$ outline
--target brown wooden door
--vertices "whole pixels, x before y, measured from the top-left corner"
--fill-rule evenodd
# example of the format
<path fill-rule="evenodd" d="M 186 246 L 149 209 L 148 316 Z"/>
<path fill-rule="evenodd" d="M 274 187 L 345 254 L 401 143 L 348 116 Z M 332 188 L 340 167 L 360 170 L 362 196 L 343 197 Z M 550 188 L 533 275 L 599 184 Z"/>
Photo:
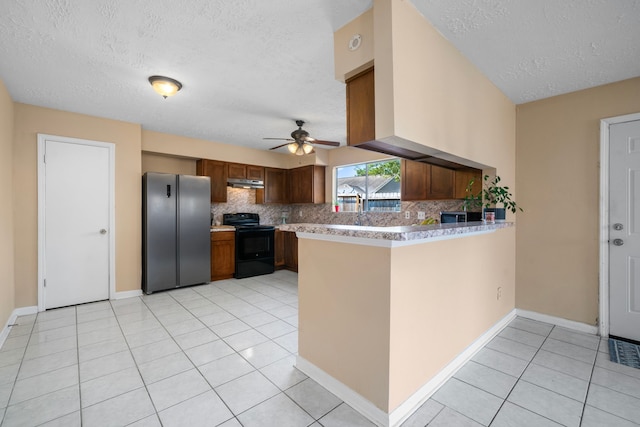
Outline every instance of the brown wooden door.
<path fill-rule="evenodd" d="M 289 170 L 289 203 L 324 203 L 325 199 L 324 195 L 325 187 L 325 166 L 320 166 L 310 165 Z"/>
<path fill-rule="evenodd" d="M 429 185 L 428 181 L 430 173 L 430 165 L 423 163 L 403 159 L 401 163 L 401 199 L 404 201 L 408 201 L 427 200 Z"/>
<path fill-rule="evenodd" d="M 235 272 L 235 232 L 231 231 L 223 231 L 219 232 L 211 232 L 211 281 L 232 278 Z"/>
<path fill-rule="evenodd" d="M 469 195 L 476 195 L 480 190 L 482 186 L 482 171 L 477 169 L 455 170 L 454 187 L 454 198 L 458 199 L 462 199 Z M 470 190 L 471 194 L 467 194 L 467 187 L 472 179 L 474 183 Z"/>
<path fill-rule="evenodd" d="M 209 176 L 211 179 L 211 202 L 227 202 L 227 165 L 225 162 L 203 159 L 197 161 L 196 173 L 200 176 Z"/>
<path fill-rule="evenodd" d="M 370 141 L 375 139 L 375 102 L 374 69 L 371 68 L 347 80 L 346 85 L 347 130 L 347 145 L 357 145 L 361 143 Z"/>
<path fill-rule="evenodd" d="M 430 175 L 428 180 L 429 188 L 427 199 L 431 200 L 438 199 L 454 199 L 454 170 L 434 165 L 430 165 Z"/>
<path fill-rule="evenodd" d="M 275 168 L 264 168 L 264 189 L 256 189 L 256 203 L 288 203 L 288 199 L 287 170 Z"/>
<path fill-rule="evenodd" d="M 275 230 L 274 245 L 274 259 L 275 257 L 274 263 L 276 269 L 281 268 L 285 266 L 285 241 L 284 232 L 280 230 Z"/>
<path fill-rule="evenodd" d="M 295 232 L 284 232 L 285 239 L 284 250 L 285 265 L 288 270 L 298 272 L 298 240 Z"/>
<path fill-rule="evenodd" d="M 247 166 L 243 164 L 232 163 L 228 163 L 227 165 L 228 171 L 228 178 L 241 179 L 245 179 L 247 176 Z"/>
<path fill-rule="evenodd" d="M 258 180 L 264 180 L 264 167 L 251 165 L 246 165 L 246 177 L 247 179 Z"/>

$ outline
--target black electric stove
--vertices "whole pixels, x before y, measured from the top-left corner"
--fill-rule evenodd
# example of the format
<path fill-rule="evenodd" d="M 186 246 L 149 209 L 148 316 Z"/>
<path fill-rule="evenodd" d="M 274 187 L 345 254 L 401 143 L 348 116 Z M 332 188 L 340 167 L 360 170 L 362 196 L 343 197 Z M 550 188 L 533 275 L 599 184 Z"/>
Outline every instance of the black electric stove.
<path fill-rule="evenodd" d="M 274 271 L 274 259 L 275 227 L 272 226 L 260 225 L 259 215 L 255 213 L 231 213 L 227 214 L 223 214 L 223 225 L 233 225 L 236 229 L 235 240 L 235 250 L 236 260 L 234 277 L 238 279 L 273 273 Z"/>

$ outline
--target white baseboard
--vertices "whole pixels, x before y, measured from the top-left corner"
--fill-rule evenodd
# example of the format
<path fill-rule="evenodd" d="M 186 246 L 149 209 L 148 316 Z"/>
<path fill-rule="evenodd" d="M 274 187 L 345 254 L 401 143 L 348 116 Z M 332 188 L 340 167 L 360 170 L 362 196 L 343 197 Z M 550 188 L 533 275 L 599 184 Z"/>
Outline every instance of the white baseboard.
<path fill-rule="evenodd" d="M 116 292 L 113 298 L 110 299 L 117 300 L 124 299 L 126 298 L 137 297 L 142 295 L 142 291 L 141 289 L 137 289 L 137 290 L 126 291 Z"/>
<path fill-rule="evenodd" d="M 0 349 L 2 347 L 9 334 L 10 330 L 10 326 L 8 325 L 13 325 L 19 316 L 23 316 L 27 315 L 36 314 L 38 311 L 36 306 L 31 306 L 27 307 L 23 307 L 15 309 L 10 316 L 0 334 Z"/>
<path fill-rule="evenodd" d="M 380 409 L 362 396 L 328 374 L 320 368 L 300 356 L 297 356 L 296 367 L 342 400 L 378 426 L 387 427 L 393 427 L 398 426 L 408 418 L 469 360 L 516 317 L 515 308 L 471 344 L 442 370 L 405 401 L 389 414 Z"/>
<path fill-rule="evenodd" d="M 551 324 L 580 332 L 596 335 L 598 335 L 598 327 L 584 323 L 570 320 L 545 314 L 519 309 L 516 310 L 518 316 L 534 320 Z"/>
<path fill-rule="evenodd" d="M 301 371 L 338 397 L 346 403 L 378 426 L 389 427 L 388 423 L 389 415 L 385 412 L 377 407 L 371 402 L 315 365 L 298 355 L 296 362 L 296 368 Z"/>

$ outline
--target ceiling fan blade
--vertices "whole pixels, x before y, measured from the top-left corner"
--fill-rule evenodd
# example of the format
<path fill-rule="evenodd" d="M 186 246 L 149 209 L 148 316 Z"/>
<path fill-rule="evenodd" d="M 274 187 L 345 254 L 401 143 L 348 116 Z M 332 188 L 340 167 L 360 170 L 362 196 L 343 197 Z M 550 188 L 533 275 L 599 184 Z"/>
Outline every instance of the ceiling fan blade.
<path fill-rule="evenodd" d="M 313 144 L 326 145 L 336 147 L 340 146 L 340 143 L 335 141 L 313 140 L 315 141 L 312 141 Z"/>
<path fill-rule="evenodd" d="M 294 140 L 290 138 L 270 138 L 266 137 L 261 139 L 266 140 L 276 140 L 289 141 L 294 142 Z"/>
<path fill-rule="evenodd" d="M 284 144 L 282 144 L 278 146 L 270 148 L 269 150 L 274 150 L 279 148 L 284 147 L 290 144 L 288 143 Z"/>

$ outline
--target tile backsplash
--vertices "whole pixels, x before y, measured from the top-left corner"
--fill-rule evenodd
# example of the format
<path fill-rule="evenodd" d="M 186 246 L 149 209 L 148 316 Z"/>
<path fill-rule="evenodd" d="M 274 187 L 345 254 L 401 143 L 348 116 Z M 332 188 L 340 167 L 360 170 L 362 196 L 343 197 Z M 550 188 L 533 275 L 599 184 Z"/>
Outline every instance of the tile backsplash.
<path fill-rule="evenodd" d="M 356 212 L 333 212 L 333 206 L 329 203 L 317 205 L 311 204 L 255 204 L 255 189 L 239 189 L 227 187 L 227 203 L 215 203 L 211 205 L 212 219 L 217 222 L 222 222 L 222 215 L 226 213 L 245 212 L 258 213 L 262 224 L 281 224 L 284 215 L 287 223 L 311 223 L 334 224 L 354 224 L 357 218 Z M 425 212 L 426 217 L 432 217 L 439 220 L 439 211 L 454 211 L 462 209 L 462 200 L 439 200 L 437 201 L 402 202 L 402 212 L 366 212 L 361 215 L 362 226 L 394 226 L 415 224 L 421 222 L 417 218 L 417 211 Z M 405 215 L 406 210 L 411 213 L 411 217 L 406 220 Z"/>

